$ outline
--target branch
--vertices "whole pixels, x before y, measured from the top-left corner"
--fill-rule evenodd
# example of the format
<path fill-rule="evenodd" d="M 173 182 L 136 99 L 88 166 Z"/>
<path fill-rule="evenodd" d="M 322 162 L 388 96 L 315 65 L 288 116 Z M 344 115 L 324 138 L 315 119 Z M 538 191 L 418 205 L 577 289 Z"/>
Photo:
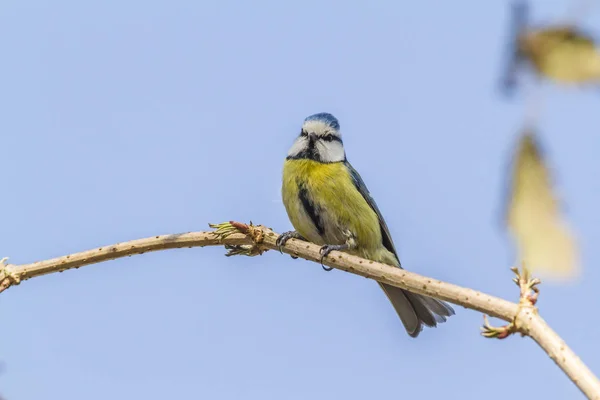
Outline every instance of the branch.
<path fill-rule="evenodd" d="M 600 382 L 581 360 L 545 322 L 538 314 L 533 301 L 517 304 L 471 289 L 433 279 L 402 269 L 368 260 L 341 252 L 334 251 L 322 261 L 325 265 L 417 293 L 443 300 L 511 322 L 504 336 L 517 332 L 532 338 L 569 377 L 589 399 L 600 400 Z M 18 265 L 5 264 L 6 259 L 0 260 L 0 292 L 27 279 L 92 264 L 147 252 L 187 247 L 222 246 L 229 250 L 228 255 L 259 255 L 268 250 L 279 250 L 276 240 L 279 235 L 264 226 L 257 226 L 234 222 L 216 225 L 211 225 L 216 231 L 163 235 L 125 242 L 34 263 Z M 320 263 L 320 246 L 296 239 L 290 239 L 281 249 L 283 253 Z M 490 328 L 488 324 L 486 330 L 499 328 Z"/>

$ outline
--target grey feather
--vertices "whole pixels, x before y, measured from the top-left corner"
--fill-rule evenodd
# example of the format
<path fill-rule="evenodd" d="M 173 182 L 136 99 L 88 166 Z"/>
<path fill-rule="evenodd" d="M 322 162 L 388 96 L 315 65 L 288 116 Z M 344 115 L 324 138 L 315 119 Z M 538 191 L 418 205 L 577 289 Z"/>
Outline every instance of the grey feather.
<path fill-rule="evenodd" d="M 385 284 L 379 283 L 380 287 L 381 287 L 396 311 L 402 322 L 406 330 L 411 337 L 416 337 L 422 329 L 422 325 L 414 307 L 405 295 L 408 293 L 399 288 Z"/>
<path fill-rule="evenodd" d="M 375 201 L 371 196 L 369 190 L 358 172 L 357 172 L 346 159 L 345 164 L 349 171 L 353 179 L 355 186 L 369 205 L 375 212 L 378 218 L 382 234 L 382 239 L 384 247 L 394 255 L 398 261 L 399 266 L 401 269 L 401 264 L 387 225 Z"/>
<path fill-rule="evenodd" d="M 454 315 L 454 311 L 451 306 L 446 303 L 430 297 L 412 293 L 396 287 L 379 283 L 396 311 L 409 335 L 412 337 L 417 337 L 422 329 L 423 324 L 433 328 L 439 323 L 445 322 L 447 317 Z M 344 161 L 353 179 L 355 186 L 369 205 L 374 211 L 378 218 L 382 235 L 382 245 L 395 256 L 398 262 L 398 267 L 402 269 L 401 264 L 387 225 L 375 201 L 370 194 L 366 185 L 359 174 L 348 161 Z"/>

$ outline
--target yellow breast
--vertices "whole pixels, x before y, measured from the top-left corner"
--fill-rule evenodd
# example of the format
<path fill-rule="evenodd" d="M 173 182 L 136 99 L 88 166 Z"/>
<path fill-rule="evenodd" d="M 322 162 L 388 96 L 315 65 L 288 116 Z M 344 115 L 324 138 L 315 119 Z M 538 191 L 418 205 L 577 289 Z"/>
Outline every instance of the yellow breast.
<path fill-rule="evenodd" d="M 377 215 L 356 188 L 349 172 L 344 163 L 321 163 L 311 160 L 301 159 L 299 160 L 286 160 L 284 165 L 282 194 L 284 204 L 291 222 L 295 229 L 303 236 L 312 242 L 319 244 L 341 244 L 345 242 L 342 230 L 348 230 L 354 234 L 361 253 L 368 258 L 373 258 L 373 254 L 379 252 L 382 248 L 381 230 Z M 304 188 L 310 200 L 314 205 L 323 223 L 324 233 L 320 235 L 312 222 L 299 198 L 300 188 Z"/>

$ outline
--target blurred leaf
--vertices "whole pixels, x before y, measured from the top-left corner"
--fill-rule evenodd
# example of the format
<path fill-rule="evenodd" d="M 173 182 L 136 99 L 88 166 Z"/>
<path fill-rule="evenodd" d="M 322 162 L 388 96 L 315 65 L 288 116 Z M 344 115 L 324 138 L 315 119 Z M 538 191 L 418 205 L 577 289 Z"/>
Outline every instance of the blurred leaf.
<path fill-rule="evenodd" d="M 600 82 L 600 54 L 593 38 L 589 35 L 572 26 L 555 26 L 534 30 L 530 30 L 521 34 L 518 41 L 519 50 L 530 62 L 538 74 L 559 83 L 566 84 L 572 84 L 595 83 Z"/>
<path fill-rule="evenodd" d="M 522 0 L 516 0 L 511 5 L 510 29 L 509 33 L 507 63 L 502 80 L 502 89 L 506 95 L 512 94 L 517 84 L 517 77 L 519 69 L 526 63 L 530 65 L 538 76 L 544 77 L 557 83 L 571 85 L 580 85 L 600 82 L 600 52 L 592 36 L 584 32 L 572 24 L 558 24 L 535 28 L 529 26 L 529 7 L 527 2 Z"/>
<path fill-rule="evenodd" d="M 539 273 L 543 276 L 560 280 L 565 280 L 579 276 L 579 256 L 575 239 L 568 227 L 562 219 L 558 199 L 553 191 L 550 171 L 543 158 L 542 152 L 534 133 L 527 130 L 521 136 L 513 162 L 511 189 L 508 201 L 506 220 L 509 229 L 516 241 L 519 256 L 518 260 L 524 262 L 525 266 L 529 271 Z"/>
<path fill-rule="evenodd" d="M 527 2 L 519 0 L 512 3 L 511 8 L 509 35 L 506 58 L 508 59 L 502 79 L 502 89 L 506 95 L 511 95 L 516 87 L 517 83 L 518 70 L 525 59 L 520 50 L 519 44 L 519 38 L 525 30 L 527 26 L 529 17 L 529 7 Z"/>

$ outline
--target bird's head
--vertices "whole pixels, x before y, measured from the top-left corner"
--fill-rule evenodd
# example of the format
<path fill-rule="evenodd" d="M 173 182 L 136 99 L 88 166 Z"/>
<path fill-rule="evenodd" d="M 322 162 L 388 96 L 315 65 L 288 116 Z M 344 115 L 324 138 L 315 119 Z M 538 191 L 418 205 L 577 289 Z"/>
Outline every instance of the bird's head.
<path fill-rule="evenodd" d="M 340 131 L 340 126 L 338 120 L 332 115 L 328 113 L 320 113 L 309 116 L 305 119 L 300 134 L 295 141 L 288 153 L 288 159 L 309 159 L 320 162 L 329 163 L 345 161 L 346 158 Z"/>

